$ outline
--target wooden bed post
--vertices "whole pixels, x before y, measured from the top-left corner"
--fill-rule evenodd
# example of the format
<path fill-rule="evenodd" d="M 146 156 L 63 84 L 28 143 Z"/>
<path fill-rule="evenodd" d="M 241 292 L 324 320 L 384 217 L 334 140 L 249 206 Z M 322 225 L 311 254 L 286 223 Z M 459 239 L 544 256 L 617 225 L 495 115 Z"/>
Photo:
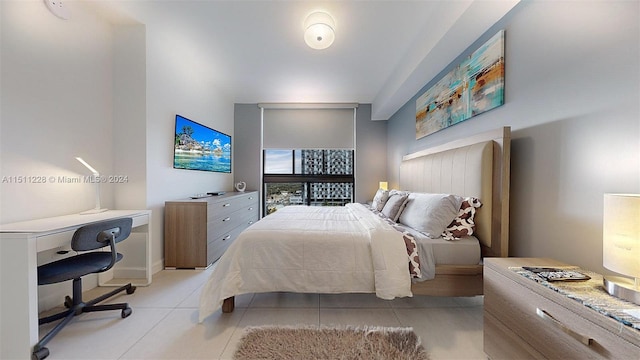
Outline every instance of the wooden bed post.
<path fill-rule="evenodd" d="M 234 297 L 233 296 L 223 300 L 222 308 L 222 312 L 225 313 L 229 313 L 233 312 L 235 304 L 234 299 Z"/>

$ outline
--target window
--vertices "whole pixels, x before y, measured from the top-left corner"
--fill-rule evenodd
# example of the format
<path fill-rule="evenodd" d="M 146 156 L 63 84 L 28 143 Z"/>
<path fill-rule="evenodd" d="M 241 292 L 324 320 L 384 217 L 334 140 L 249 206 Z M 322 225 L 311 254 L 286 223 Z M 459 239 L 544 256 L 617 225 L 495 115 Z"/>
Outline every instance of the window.
<path fill-rule="evenodd" d="M 292 150 L 265 150 L 264 163 L 264 174 L 294 174 L 294 158 Z"/>
<path fill-rule="evenodd" d="M 341 206 L 354 200 L 354 151 L 350 149 L 291 149 L 287 150 L 277 149 L 265 149 L 263 154 L 264 158 L 264 172 L 263 177 L 265 200 L 264 198 L 265 209 L 264 214 L 269 214 L 284 206 L 295 205 L 330 206 Z"/>
<path fill-rule="evenodd" d="M 299 204 L 317 206 L 343 205 L 355 200 L 354 156 L 356 115 L 357 104 L 341 104 L 258 104 L 262 108 L 263 194 L 263 214 L 267 215 L 281 207 Z"/>

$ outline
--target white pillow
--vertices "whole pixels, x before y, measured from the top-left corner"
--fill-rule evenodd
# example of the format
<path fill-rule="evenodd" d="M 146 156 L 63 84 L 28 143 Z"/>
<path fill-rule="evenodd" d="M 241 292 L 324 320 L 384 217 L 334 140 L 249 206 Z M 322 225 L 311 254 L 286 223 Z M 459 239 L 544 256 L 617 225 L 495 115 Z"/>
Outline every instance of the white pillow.
<path fill-rule="evenodd" d="M 389 197 L 389 192 L 386 190 L 382 189 L 378 189 L 378 190 L 375 195 L 372 202 L 372 206 L 375 210 L 380 211 L 382 210 L 387 201 Z"/>
<path fill-rule="evenodd" d="M 408 196 L 405 194 L 396 194 L 389 196 L 389 198 L 381 211 L 384 215 L 393 221 L 397 222 L 401 212 L 407 200 Z"/>
<path fill-rule="evenodd" d="M 399 217 L 399 222 L 423 233 L 431 238 L 439 238 L 444 231 L 454 219 L 457 215 L 464 198 L 455 195 L 443 194 L 415 193 L 411 193 L 408 198 L 405 207 Z"/>
<path fill-rule="evenodd" d="M 389 196 L 396 195 L 407 195 L 407 196 L 411 193 L 408 191 L 401 190 L 395 189 L 393 189 L 389 191 Z"/>

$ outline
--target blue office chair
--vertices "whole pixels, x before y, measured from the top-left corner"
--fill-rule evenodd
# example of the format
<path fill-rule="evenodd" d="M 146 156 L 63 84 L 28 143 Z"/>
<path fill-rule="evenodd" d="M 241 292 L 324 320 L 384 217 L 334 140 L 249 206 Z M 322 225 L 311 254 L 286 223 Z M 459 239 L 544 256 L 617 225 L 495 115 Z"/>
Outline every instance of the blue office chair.
<path fill-rule="evenodd" d="M 42 265 L 38 267 L 38 285 L 44 285 L 73 280 L 72 297 L 66 296 L 64 304 L 68 310 L 38 320 L 40 325 L 61 319 L 63 319 L 33 347 L 32 359 L 41 360 L 49 356 L 49 351 L 45 346 L 53 337 L 77 315 L 88 312 L 111 310 L 121 310 L 121 317 L 125 318 L 132 314 L 132 310 L 127 303 L 96 305 L 110 297 L 126 290 L 127 294 L 133 294 L 136 288 L 130 283 L 90 301 L 83 302 L 82 297 L 82 286 L 81 277 L 89 274 L 107 271 L 122 259 L 122 254 L 116 252 L 116 243 L 125 240 L 131 233 L 132 219 L 128 218 L 109 220 L 84 226 L 76 230 L 71 241 L 71 248 L 76 251 L 89 251 L 70 257 Z M 110 246 L 110 251 L 90 251 L 107 247 Z"/>

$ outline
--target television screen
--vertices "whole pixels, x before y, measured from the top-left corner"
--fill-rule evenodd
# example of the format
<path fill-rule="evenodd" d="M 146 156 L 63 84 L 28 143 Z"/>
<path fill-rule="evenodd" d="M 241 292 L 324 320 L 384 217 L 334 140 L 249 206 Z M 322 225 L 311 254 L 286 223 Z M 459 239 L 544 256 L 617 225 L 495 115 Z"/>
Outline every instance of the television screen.
<path fill-rule="evenodd" d="M 174 163 L 174 168 L 181 169 L 197 170 L 218 172 L 231 173 L 231 136 L 205 126 L 190 120 L 180 115 L 176 115 L 175 124 Z"/>

